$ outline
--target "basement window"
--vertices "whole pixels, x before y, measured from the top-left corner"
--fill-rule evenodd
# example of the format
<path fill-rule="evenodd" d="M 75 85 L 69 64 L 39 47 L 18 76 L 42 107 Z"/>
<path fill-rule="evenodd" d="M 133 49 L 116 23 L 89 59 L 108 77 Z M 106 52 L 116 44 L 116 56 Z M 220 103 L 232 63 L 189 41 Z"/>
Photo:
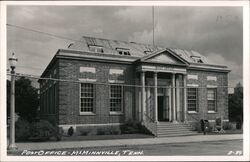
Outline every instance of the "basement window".
<path fill-rule="evenodd" d="M 121 48 L 116 48 L 116 49 L 120 55 L 131 55 L 129 51 L 129 49 Z"/>
<path fill-rule="evenodd" d="M 88 46 L 90 51 L 99 53 L 103 53 L 104 51 L 103 52 L 103 47 L 102 46 L 90 45 Z"/>

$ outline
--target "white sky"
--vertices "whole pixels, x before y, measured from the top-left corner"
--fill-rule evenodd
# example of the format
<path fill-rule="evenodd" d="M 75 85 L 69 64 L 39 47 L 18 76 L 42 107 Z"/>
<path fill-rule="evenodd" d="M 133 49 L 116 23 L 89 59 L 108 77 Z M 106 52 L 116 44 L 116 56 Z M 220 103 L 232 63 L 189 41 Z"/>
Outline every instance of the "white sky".
<path fill-rule="evenodd" d="M 243 48 L 243 32 L 242 7 L 155 7 L 155 32 L 156 44 L 167 47 L 195 50 L 206 56 L 215 63 L 227 65 L 232 70 L 229 75 L 229 85 L 234 87 L 238 81 L 242 82 Z M 25 27 L 66 37 L 78 40 L 83 35 L 117 40 L 132 41 L 140 43 L 152 43 L 152 16 L 151 7 L 128 7 L 124 6 L 116 7 L 100 6 L 98 7 L 84 6 L 7 6 L 7 23 Z M 10 57 L 11 53 L 15 52 L 18 58 L 17 72 L 37 75 L 41 74 L 59 48 L 66 48 L 72 41 L 60 39 L 40 34 L 11 27 L 7 27 L 7 45 L 8 57 Z"/>

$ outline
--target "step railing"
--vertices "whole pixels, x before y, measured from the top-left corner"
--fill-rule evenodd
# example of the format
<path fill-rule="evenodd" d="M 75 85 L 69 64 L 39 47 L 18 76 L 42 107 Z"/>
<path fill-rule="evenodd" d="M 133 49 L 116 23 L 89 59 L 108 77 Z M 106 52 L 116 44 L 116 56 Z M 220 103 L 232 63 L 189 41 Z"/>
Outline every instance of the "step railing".
<path fill-rule="evenodd" d="M 150 117 L 145 111 L 144 113 L 145 119 L 143 123 L 143 124 L 153 135 L 157 136 L 157 124 L 152 117 Z"/>

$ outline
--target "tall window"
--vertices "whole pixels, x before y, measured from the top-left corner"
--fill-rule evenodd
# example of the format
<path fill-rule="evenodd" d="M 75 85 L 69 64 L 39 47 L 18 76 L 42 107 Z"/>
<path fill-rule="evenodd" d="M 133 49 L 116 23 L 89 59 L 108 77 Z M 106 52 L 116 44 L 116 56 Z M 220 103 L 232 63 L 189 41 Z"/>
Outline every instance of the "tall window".
<path fill-rule="evenodd" d="M 197 100 L 197 88 L 188 88 L 187 91 L 187 97 L 188 111 L 196 111 L 196 112 L 198 111 Z"/>
<path fill-rule="evenodd" d="M 216 109 L 216 88 L 211 88 L 207 89 L 207 97 L 208 111 L 214 111 L 215 113 Z"/>
<path fill-rule="evenodd" d="M 81 83 L 80 92 L 80 112 L 94 112 L 94 85 L 90 83 Z"/>
<path fill-rule="evenodd" d="M 122 86 L 118 85 L 111 85 L 110 88 L 110 112 L 122 112 L 122 94 L 123 90 Z"/>

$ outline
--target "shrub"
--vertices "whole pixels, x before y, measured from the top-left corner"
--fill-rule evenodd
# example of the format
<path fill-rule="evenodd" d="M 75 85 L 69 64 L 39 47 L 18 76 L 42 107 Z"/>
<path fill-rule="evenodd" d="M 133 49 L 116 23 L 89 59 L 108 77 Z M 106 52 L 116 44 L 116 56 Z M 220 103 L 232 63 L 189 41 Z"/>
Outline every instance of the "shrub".
<path fill-rule="evenodd" d="M 90 134 L 91 130 L 89 127 L 78 127 L 77 126 L 76 131 L 80 133 L 78 134 L 81 136 L 86 136 Z"/>
<path fill-rule="evenodd" d="M 110 129 L 110 134 L 112 134 L 116 135 L 121 134 L 121 132 L 120 128 L 116 126 L 115 128 L 115 126 L 111 126 Z"/>
<path fill-rule="evenodd" d="M 128 134 L 139 133 L 139 129 L 140 128 L 131 126 L 125 125 L 123 125 L 119 128 L 121 128 L 121 133 L 124 134 Z"/>
<path fill-rule="evenodd" d="M 52 124 L 45 120 L 40 120 L 42 121 L 32 123 L 31 127 L 30 136 L 31 134 L 30 140 L 35 141 L 44 141 L 48 140 L 52 137 L 56 137 L 57 139 L 58 135 L 58 131 L 57 127 L 53 126 Z"/>
<path fill-rule="evenodd" d="M 19 118 L 17 122 L 15 124 L 15 137 L 17 141 L 23 141 L 27 140 L 30 136 L 30 124 L 27 120 L 20 118 Z"/>
<path fill-rule="evenodd" d="M 72 126 L 68 129 L 68 133 L 66 133 L 70 136 L 72 136 L 74 132 L 74 130 Z"/>
<path fill-rule="evenodd" d="M 145 126 L 140 124 L 139 127 L 140 132 L 144 134 L 148 134 L 152 135 L 152 134 Z"/>
<path fill-rule="evenodd" d="M 106 132 L 108 131 L 104 129 L 106 128 L 101 127 L 99 128 L 97 128 L 97 135 L 102 135 L 109 134 Z"/>
<path fill-rule="evenodd" d="M 140 129 L 139 124 L 131 120 L 128 120 L 125 124 L 120 126 L 121 132 L 123 134 L 128 134 L 139 133 L 140 131 Z"/>
<path fill-rule="evenodd" d="M 231 130 L 233 127 L 232 123 L 228 122 L 224 122 L 226 123 L 223 123 L 223 129 L 227 130 Z"/>

